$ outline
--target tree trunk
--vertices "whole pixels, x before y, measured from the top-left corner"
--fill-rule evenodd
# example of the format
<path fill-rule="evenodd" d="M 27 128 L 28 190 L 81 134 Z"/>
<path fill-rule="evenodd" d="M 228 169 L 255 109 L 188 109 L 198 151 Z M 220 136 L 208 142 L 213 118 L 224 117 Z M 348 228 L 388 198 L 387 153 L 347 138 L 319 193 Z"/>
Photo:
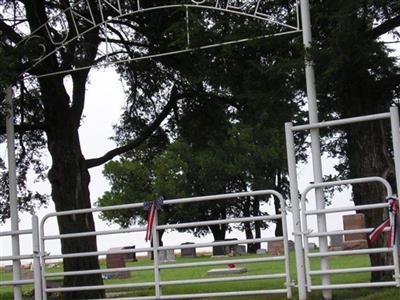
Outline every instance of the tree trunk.
<path fill-rule="evenodd" d="M 213 235 L 214 239 L 214 241 L 221 241 L 225 239 L 226 230 L 226 226 L 225 224 L 221 224 L 219 225 L 210 225 L 209 227 Z"/>
<path fill-rule="evenodd" d="M 159 232 L 159 245 L 160 247 L 163 246 L 162 237 L 165 231 L 166 230 L 161 230 L 157 231 Z M 150 260 L 154 260 L 154 253 L 152 250 L 150 253 Z M 154 244 L 153 243 L 153 239 L 151 239 L 150 244 L 152 248 Z"/>
<path fill-rule="evenodd" d="M 277 219 L 275 223 L 276 223 L 275 233 L 275 237 L 278 237 L 283 236 L 283 230 L 282 219 Z M 279 193 L 280 191 L 282 195 L 283 194 L 281 190 L 283 185 L 282 180 L 282 172 L 279 170 L 277 170 L 277 176 L 276 174 L 277 180 L 277 186 Z M 276 197 L 274 197 L 274 201 L 275 213 L 276 215 L 281 214 L 282 214 L 280 200 Z"/>
<path fill-rule="evenodd" d="M 243 216 L 246 217 L 250 217 L 251 198 L 250 197 L 246 197 L 243 210 Z M 244 225 L 246 239 L 253 239 L 254 237 L 251 226 L 251 223 L 249 222 L 245 222 Z M 248 244 L 248 253 L 256 253 L 257 249 L 256 245 L 253 242 L 252 244 Z"/>
<path fill-rule="evenodd" d="M 80 144 L 78 131 L 80 119 L 79 111 L 75 112 L 69 105 L 69 97 L 65 90 L 61 79 L 55 78 L 48 80 L 40 80 L 43 102 L 46 103 L 45 108 L 47 128 L 48 147 L 53 163 L 49 173 L 49 179 L 52 189 L 52 196 L 57 212 L 87 208 L 91 207 L 89 188 L 90 176 L 87 168 L 85 159 L 82 154 Z M 78 214 L 58 217 L 58 222 L 60 234 L 96 231 L 92 213 Z M 63 254 L 97 251 L 96 236 L 64 239 L 61 240 L 61 249 Z M 63 258 L 64 272 L 73 271 L 99 269 L 98 256 L 86 256 L 81 258 Z M 64 287 L 103 285 L 101 274 L 64 276 Z M 63 293 L 62 298 L 67 299 L 102 298 L 105 294 L 103 289 L 90 291 L 68 292 Z M 57 96 L 57 104 L 52 104 Z M 84 87 L 82 96 L 84 100 Z M 81 87 L 74 86 L 77 90 Z"/>
<path fill-rule="evenodd" d="M 259 216 L 260 214 L 260 205 L 259 201 L 256 196 L 256 198 L 253 204 L 253 209 L 254 213 L 252 213 L 256 216 Z M 254 225 L 255 229 L 255 238 L 261 238 L 261 221 L 256 221 Z M 261 248 L 261 243 L 254 243 L 254 247 L 255 251 L 256 251 Z"/>
<path fill-rule="evenodd" d="M 283 236 L 283 228 L 282 221 L 281 219 L 277 219 L 275 222 L 276 226 L 275 231 L 275 237 L 278 237 Z M 274 197 L 274 201 L 275 213 L 277 215 L 282 213 L 281 211 L 281 207 L 279 199 L 276 197 Z"/>
<path fill-rule="evenodd" d="M 352 127 L 348 134 L 349 160 L 350 171 L 352 178 L 358 177 L 375 176 L 387 177 L 389 170 L 388 146 L 386 140 L 385 130 L 382 122 L 368 122 L 370 123 L 359 124 Z M 386 197 L 386 190 L 381 184 L 375 183 L 353 185 L 353 198 L 356 205 L 384 202 Z M 380 224 L 387 215 L 386 210 L 373 209 L 371 210 L 357 211 L 365 215 L 366 227 L 375 227 Z M 378 253 L 370 255 L 371 266 L 375 266 L 392 264 L 392 257 L 390 253 Z M 371 273 L 371 281 L 388 281 L 393 279 L 391 271 L 378 271 Z M 375 248 L 380 247 L 385 247 L 383 235 L 373 244 L 369 243 L 369 247 Z"/>

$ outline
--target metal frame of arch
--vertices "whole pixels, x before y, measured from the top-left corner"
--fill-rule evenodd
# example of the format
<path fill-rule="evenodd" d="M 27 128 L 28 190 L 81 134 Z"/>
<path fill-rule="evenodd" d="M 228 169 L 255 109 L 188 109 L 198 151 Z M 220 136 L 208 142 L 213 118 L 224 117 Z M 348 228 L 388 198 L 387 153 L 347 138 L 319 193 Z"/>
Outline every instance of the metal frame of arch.
<path fill-rule="evenodd" d="M 299 5 L 298 1 L 294 1 L 293 11 L 295 12 L 296 20 L 296 24 L 293 25 L 284 23 L 274 19 L 269 15 L 261 10 L 263 4 L 271 1 L 267 0 L 246 0 L 239 6 L 232 4 L 234 1 L 228 0 L 224 3 L 218 0 L 197 0 L 183 1 L 189 3 L 175 4 L 168 4 L 151 7 L 144 7 L 139 0 L 136 1 L 136 10 L 125 10 L 123 5 L 120 0 L 114 0 L 112 4 L 110 0 L 97 0 L 97 7 L 100 12 L 101 19 L 97 21 L 87 0 L 81 0 L 87 5 L 90 17 L 83 16 L 76 11 L 71 7 L 61 12 L 37 28 L 29 35 L 24 38 L 17 46 L 26 47 L 35 40 L 38 40 L 38 46 L 40 49 L 40 55 L 33 59 L 33 64 L 26 70 L 22 73 L 24 74 L 73 41 L 78 40 L 87 33 L 98 27 L 102 28 L 105 33 L 107 30 L 107 24 L 115 20 L 119 20 L 136 14 L 169 9 L 178 9 L 183 8 L 186 12 L 185 23 L 186 21 L 186 40 L 187 44 L 185 49 L 175 50 L 162 53 L 147 55 L 110 62 L 107 50 L 108 46 L 107 36 L 105 44 L 106 51 L 105 56 L 105 62 L 87 66 L 68 69 L 46 74 L 42 74 L 34 77 L 43 77 L 64 74 L 97 66 L 107 66 L 126 62 L 184 53 L 235 44 L 257 39 L 301 32 L 300 24 Z M 189 11 L 191 9 L 213 10 L 223 13 L 228 13 L 259 20 L 278 26 L 282 29 L 275 33 L 210 44 L 193 47 L 190 44 Z M 56 41 L 52 35 L 52 30 L 51 23 L 57 22 L 65 29 L 67 25 L 64 17 L 68 15 L 70 17 L 75 28 L 75 35 L 71 36 L 67 35 L 60 41 Z M 56 48 L 48 53 L 45 45 L 40 43 L 40 37 L 37 33 L 45 28 L 49 39 Z M 88 23 L 92 26 L 83 32 L 79 32 L 77 25 L 78 20 Z M 114 15 L 106 16 L 105 11 L 106 8 L 112 11 Z"/>

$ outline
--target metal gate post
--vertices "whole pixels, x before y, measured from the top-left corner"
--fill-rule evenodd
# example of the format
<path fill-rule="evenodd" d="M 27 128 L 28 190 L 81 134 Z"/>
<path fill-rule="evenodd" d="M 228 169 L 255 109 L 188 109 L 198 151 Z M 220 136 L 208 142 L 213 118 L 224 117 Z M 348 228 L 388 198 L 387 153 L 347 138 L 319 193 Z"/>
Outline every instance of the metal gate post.
<path fill-rule="evenodd" d="M 46 269 L 46 265 L 44 255 L 45 257 L 45 242 L 44 235 L 45 237 L 44 224 L 46 218 L 42 218 L 40 222 L 39 236 L 40 244 L 40 263 L 42 267 L 41 268 L 41 284 L 42 298 L 43 300 L 47 300 L 47 294 L 46 290 L 47 288 L 47 284 L 45 275 Z"/>
<path fill-rule="evenodd" d="M 292 130 L 292 124 L 293 123 L 289 122 L 285 124 L 285 128 L 286 142 L 287 152 L 288 168 L 290 183 L 290 195 L 292 208 L 293 224 L 294 231 L 295 249 L 296 261 L 297 281 L 299 297 L 299 300 L 304 300 L 307 298 L 306 291 L 305 277 L 304 262 L 303 250 L 302 237 L 301 232 L 302 232 L 300 219 L 299 196 L 297 176 L 296 165 L 295 147 L 294 138 Z"/>
<path fill-rule="evenodd" d="M 8 153 L 8 162 L 9 184 L 10 213 L 11 225 L 11 231 L 15 232 L 19 230 L 18 219 L 17 187 L 16 186 L 16 173 L 15 150 L 15 145 L 14 140 L 15 136 L 14 127 L 14 111 L 12 99 L 12 87 L 8 86 L 6 92 L 6 103 L 8 106 L 8 112 L 6 118 L 7 145 Z M 11 238 L 12 240 L 12 256 L 17 258 L 20 254 L 19 234 L 13 234 Z M 21 279 L 21 262 L 19 258 L 13 259 L 13 280 L 17 281 Z M 14 285 L 14 299 L 18 300 L 22 299 L 22 290 L 20 285 Z"/>
<path fill-rule="evenodd" d="M 390 116 L 392 137 L 393 147 L 394 160 L 395 170 L 396 183 L 397 195 L 400 196 L 400 129 L 399 112 L 398 107 L 394 106 L 390 108 Z M 395 237 L 395 244 L 393 247 L 393 256 L 395 268 L 395 279 L 397 282 L 397 286 L 400 287 L 400 275 L 399 256 L 400 254 L 398 249 L 399 245 L 400 229 L 397 232 L 397 237 Z M 400 224 L 400 216 L 397 216 L 397 224 Z"/>
<path fill-rule="evenodd" d="M 42 277 L 41 277 L 40 254 L 40 246 L 39 248 L 40 243 L 39 232 L 38 218 L 35 214 L 32 217 L 32 233 L 33 251 L 33 255 L 34 289 L 34 299 L 37 300 L 42 300 L 42 287 L 41 283 Z"/>
<path fill-rule="evenodd" d="M 155 210 L 155 214 L 154 218 L 152 231 L 153 253 L 154 272 L 155 284 L 155 293 L 156 299 L 160 299 L 161 295 L 160 280 L 160 271 L 159 264 L 160 266 L 158 247 L 159 249 L 159 236 L 157 228 L 158 224 L 158 212 L 156 208 Z"/>
<path fill-rule="evenodd" d="M 308 101 L 309 119 L 309 124 L 318 123 L 318 113 L 316 91 L 314 67 L 313 66 L 313 61 L 307 58 L 307 54 L 306 52 L 305 66 L 307 94 Z M 314 182 L 319 183 L 323 182 L 319 128 L 310 129 L 311 137 L 311 143 L 312 159 Z M 306 50 L 311 49 L 312 37 L 311 30 L 310 9 L 308 0 L 300 0 L 301 8 L 302 29 L 303 37 L 303 42 Z M 316 189 L 315 192 L 316 205 L 317 209 L 325 209 L 325 204 L 322 189 Z M 326 216 L 322 214 L 317 216 L 318 232 L 326 232 Z M 328 252 L 328 244 L 326 236 L 321 236 L 319 239 L 320 252 Z M 329 262 L 328 257 L 321 257 L 320 263 L 322 272 L 329 270 Z M 332 290 L 323 290 L 323 295 L 324 299 L 332 299 Z M 330 279 L 329 275 L 322 275 L 322 285 L 330 285 Z"/>

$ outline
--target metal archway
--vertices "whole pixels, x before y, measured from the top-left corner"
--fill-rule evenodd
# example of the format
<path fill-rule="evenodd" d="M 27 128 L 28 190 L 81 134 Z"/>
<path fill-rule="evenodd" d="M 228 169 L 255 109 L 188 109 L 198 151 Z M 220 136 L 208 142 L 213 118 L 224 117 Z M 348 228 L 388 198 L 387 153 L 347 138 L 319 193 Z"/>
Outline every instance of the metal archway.
<path fill-rule="evenodd" d="M 37 78 L 61 74 L 66 74 L 72 72 L 90 68 L 94 66 L 106 66 L 121 63 L 189 52 L 246 42 L 246 41 L 301 32 L 300 24 L 299 5 L 298 1 L 293 1 L 293 5 L 292 9 L 295 15 L 295 24 L 289 24 L 274 18 L 263 10 L 263 5 L 272 1 L 264 0 L 250 0 L 240 1 L 241 5 L 234 5 L 239 1 L 225 0 L 227 1 L 213 0 L 187 0 L 182 3 L 163 4 L 158 6 L 146 7 L 138 0 L 137 0 L 133 11 L 131 6 L 127 7 L 121 0 L 97 0 L 96 8 L 100 16 L 95 17 L 92 6 L 88 0 L 82 0 L 89 12 L 89 16 L 83 16 L 72 6 L 64 10 L 37 28 L 16 45 L 28 49 L 30 45 L 34 45 L 40 53 L 37 57 L 33 58 L 33 64 L 22 73 L 25 74 L 54 54 L 58 52 L 73 41 L 78 40 L 83 36 L 96 28 L 100 28 L 103 33 L 108 31 L 107 26 L 114 21 L 119 21 L 131 16 L 148 12 L 171 9 L 184 9 L 186 14 L 185 18 L 186 26 L 186 47 L 183 49 L 131 58 L 110 62 L 107 50 L 109 42 L 106 35 L 104 45 L 106 49 L 105 58 L 105 62 L 75 68 L 75 67 L 51 73 L 36 75 Z M 281 30 L 275 33 L 262 35 L 255 37 L 247 37 L 240 39 L 192 47 L 190 43 L 189 11 L 194 9 L 209 10 L 236 15 L 259 20 L 278 26 Z M 57 41 L 52 33 L 55 29 L 50 25 L 56 23 L 60 27 L 64 29 L 68 28 L 68 23 L 73 23 L 74 35 L 66 34 L 61 40 Z M 40 43 L 41 36 L 39 33 L 44 30 L 48 38 L 51 43 L 55 48 L 48 52 L 45 44 Z M 78 26 L 78 22 L 84 22 L 91 26 L 80 33 Z M 70 19 L 67 23 L 66 16 Z M 72 28 L 69 28 L 69 34 Z"/>

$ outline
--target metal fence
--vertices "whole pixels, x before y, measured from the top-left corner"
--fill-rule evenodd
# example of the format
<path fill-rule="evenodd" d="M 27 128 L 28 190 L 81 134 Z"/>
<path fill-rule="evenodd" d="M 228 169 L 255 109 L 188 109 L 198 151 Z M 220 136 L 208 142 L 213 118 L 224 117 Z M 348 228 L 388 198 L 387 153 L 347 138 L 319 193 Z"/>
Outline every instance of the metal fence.
<path fill-rule="evenodd" d="M 147 227 L 141 226 L 125 229 L 53 235 L 46 235 L 44 228 L 49 218 L 71 215 L 138 208 L 142 209 L 144 203 L 140 203 L 51 213 L 42 218 L 39 231 L 37 216 L 32 217 L 32 230 L 19 230 L 0 233 L 0 237 L 10 236 L 15 238 L 21 235 L 32 235 L 33 254 L 0 257 L 0 261 L 13 261 L 13 281 L 0 281 L 0 286 L 13 286 L 15 299 L 21 299 L 20 285 L 34 285 L 35 300 L 46 299 L 48 293 L 94 289 L 103 289 L 107 290 L 145 287 L 154 289 L 154 296 L 124 298 L 128 299 L 183 299 L 228 296 L 244 296 L 281 293 L 290 298 L 292 294 L 292 285 L 289 267 L 289 254 L 286 207 L 282 195 L 272 190 L 260 191 L 177 199 L 164 201 L 164 205 L 176 205 L 193 202 L 222 200 L 237 201 L 242 197 L 273 196 L 279 199 L 282 209 L 281 214 L 273 215 L 237 218 L 222 220 L 210 220 L 177 224 L 158 224 L 157 213 L 154 219 L 152 247 L 113 251 L 102 251 L 54 255 L 46 254 L 46 241 L 89 236 L 101 236 L 125 233 L 145 232 Z M 378 177 L 371 177 L 311 184 L 304 190 L 299 199 L 297 176 L 294 135 L 296 131 L 336 126 L 360 122 L 390 119 L 392 137 L 397 190 L 400 190 L 400 130 L 398 108 L 392 107 L 388 113 L 296 126 L 289 123 L 285 124 L 290 185 L 290 194 L 293 217 L 293 230 L 296 259 L 297 288 L 300 300 L 307 299 L 307 292 L 318 290 L 328 291 L 335 289 L 392 286 L 400 287 L 399 262 L 397 254 L 398 240 L 393 247 L 388 247 L 338 251 L 330 251 L 326 248 L 328 236 L 370 232 L 371 228 L 330 231 L 320 229 L 314 233 L 308 230 L 307 217 L 314 215 L 326 225 L 326 214 L 357 210 L 388 208 L 388 203 L 384 202 L 359 206 L 323 208 L 317 206 L 316 210 L 307 210 L 305 199 L 308 192 L 338 185 L 355 184 L 375 181 L 384 184 L 388 196 L 393 196 L 391 187 L 385 179 Z M 170 230 L 222 224 L 261 221 L 273 221 L 281 219 L 283 227 L 283 237 L 267 237 L 196 244 L 196 248 L 282 241 L 284 246 L 284 255 L 272 257 L 266 256 L 251 258 L 216 260 L 204 262 L 162 264 L 159 258 L 159 252 L 165 250 L 192 248 L 194 245 L 176 245 L 160 246 L 158 236 L 159 230 Z M 177 280 L 161 280 L 161 271 L 180 268 L 192 268 L 217 265 L 225 265 L 229 263 L 244 263 L 249 264 L 270 261 L 282 261 L 285 272 L 273 274 L 230 276 L 214 278 Z M 103 256 L 111 254 L 134 253 L 153 252 L 153 265 L 67 272 L 47 272 L 46 261 L 74 257 Z M 154 277 L 152 281 L 138 283 L 110 284 L 102 286 L 52 287 L 47 285 L 49 278 L 78 275 L 114 273 L 122 271 L 153 271 Z M 178 285 L 208 284 L 217 282 L 266 280 L 280 278 L 284 281 L 282 288 L 245 291 L 236 291 L 173 295 L 163 293 L 163 287 Z M 393 264 L 382 266 L 364 267 L 340 269 L 329 269 L 328 258 L 332 256 L 369 254 L 384 252 L 392 254 Z M 394 277 L 392 281 L 372 283 L 371 282 L 330 284 L 330 276 L 336 274 L 375 271 L 394 271 Z M 33 261 L 34 279 L 21 279 L 20 262 L 28 258 Z M 309 238 L 318 238 L 321 246 L 319 252 L 310 253 L 307 246 Z M 310 258 L 319 258 L 322 262 L 320 270 L 310 270 Z M 313 285 L 312 276 L 320 276 L 324 279 L 321 285 Z M 391 215 L 391 225 L 395 222 Z"/>
<path fill-rule="evenodd" d="M 153 255 L 153 265 L 121 268 L 109 268 L 97 270 L 89 270 L 69 272 L 49 272 L 42 268 L 42 283 L 43 299 L 46 299 L 48 293 L 56 293 L 70 291 L 78 291 L 92 289 L 103 289 L 110 290 L 114 289 L 148 287 L 154 288 L 154 295 L 143 297 L 130 297 L 125 299 L 187 299 L 241 295 L 245 296 L 284 293 L 290 299 L 292 295 L 289 265 L 289 249 L 287 231 L 285 203 L 281 194 L 272 190 L 259 191 L 177 199 L 164 201 L 163 205 L 174 205 L 194 202 L 223 200 L 236 201 L 244 197 L 273 196 L 278 198 L 282 209 L 281 214 L 250 217 L 235 218 L 220 220 L 210 220 L 198 222 L 159 225 L 157 215 L 154 219 L 152 241 L 153 247 L 139 248 L 125 250 L 72 253 L 56 255 L 41 255 L 42 265 L 46 266 L 46 260 L 51 260 L 75 257 L 96 256 L 115 254 L 146 252 L 152 251 Z M 212 260 L 204 262 L 176 263 L 162 264 L 159 257 L 159 251 L 192 248 L 194 245 L 177 245 L 159 246 L 159 237 L 158 232 L 162 230 L 190 228 L 202 226 L 260 221 L 275 221 L 279 219 L 282 221 L 283 237 L 266 237 L 228 241 L 216 241 L 209 243 L 196 243 L 194 247 L 199 248 L 268 242 L 273 241 L 282 241 L 284 249 L 283 255 L 270 257 L 266 256 L 239 259 L 235 258 L 223 260 Z M 182 268 L 192 268 L 210 266 L 226 265 L 231 263 L 252 264 L 271 261 L 282 261 L 285 271 L 281 273 L 254 275 L 228 276 L 222 276 L 211 278 L 203 278 L 180 280 L 161 280 L 161 274 L 163 270 Z M 100 286 L 48 287 L 47 280 L 52 277 L 59 277 L 75 275 L 102 274 L 125 271 L 144 271 L 153 269 L 154 275 L 154 280 L 147 282 L 119 284 L 107 284 Z M 257 290 L 185 294 L 173 294 L 163 295 L 162 287 L 177 285 L 189 285 L 206 284 L 220 282 L 265 280 L 282 278 L 284 283 L 280 289 L 268 289 L 268 284 L 265 285 L 265 289 Z M 137 208 L 142 210 L 144 203 L 133 204 L 86 209 L 54 213 L 50 213 L 43 218 L 40 225 L 41 246 L 42 252 L 46 252 L 46 240 L 58 240 L 66 238 L 75 238 L 92 235 L 98 236 L 121 233 L 121 230 L 112 230 L 53 235 L 45 235 L 46 221 L 52 217 L 98 212 L 113 211 Z M 123 230 L 124 233 L 139 232 L 147 231 L 145 226 L 139 226 Z"/>
<path fill-rule="evenodd" d="M 360 249 L 355 249 L 339 251 L 333 251 L 310 253 L 308 245 L 309 238 L 322 237 L 326 237 L 334 235 L 340 235 L 360 233 L 370 233 L 374 228 L 369 228 L 346 230 L 340 230 L 314 233 L 308 228 L 307 217 L 309 216 L 322 215 L 326 216 L 327 214 L 357 210 L 366 210 L 388 208 L 389 206 L 388 202 L 362 205 L 356 205 L 353 207 L 339 207 L 323 209 L 307 210 L 306 203 L 306 195 L 313 189 L 318 188 L 322 188 L 352 184 L 350 185 L 373 182 L 379 182 L 385 186 L 387 195 L 389 197 L 393 196 L 390 184 L 385 179 L 378 177 L 368 177 L 364 178 L 336 181 L 309 185 L 303 192 L 301 198 L 302 233 L 304 245 L 304 253 L 306 273 L 307 290 L 310 292 L 314 290 L 348 288 L 375 287 L 395 286 L 400 287 L 399 265 L 398 252 L 398 242 L 391 247 L 387 247 Z M 372 254 L 373 253 L 392 253 L 393 263 L 388 265 L 340 269 L 320 270 L 311 270 L 310 258 L 332 257 L 335 256 Z M 324 285 L 313 285 L 312 280 L 312 276 L 330 275 L 348 273 L 372 272 L 376 271 L 394 271 L 394 276 L 392 281 L 357 283 L 347 283 Z M 391 224 L 395 223 L 393 214 L 390 214 Z"/>
<path fill-rule="evenodd" d="M 0 262 L 7 261 L 13 261 L 13 280 L 9 281 L 0 281 L 0 286 L 14 286 L 14 296 L 17 295 L 20 299 L 22 296 L 20 287 L 23 285 L 33 285 L 34 289 L 34 299 L 37 300 L 41 299 L 41 272 L 40 259 L 39 236 L 38 217 L 34 215 L 32 218 L 32 229 L 27 229 L 23 230 L 13 231 L 0 232 L 0 237 L 8 237 L 26 235 L 32 235 L 32 246 L 33 252 L 30 254 L 23 254 L 15 256 L 0 256 Z M 21 279 L 21 260 L 32 260 L 33 279 Z"/>
<path fill-rule="evenodd" d="M 328 257 L 332 255 L 340 255 L 340 252 L 330 253 L 328 251 L 326 219 L 326 214 L 336 209 L 326 209 L 322 191 L 323 187 L 364 182 L 369 180 L 378 181 L 384 184 L 387 190 L 388 196 L 393 196 L 391 187 L 384 179 L 377 177 L 371 178 L 344 180 L 333 182 L 318 182 L 307 187 L 303 193 L 303 198 L 311 189 L 315 189 L 316 203 L 317 210 L 313 212 L 306 212 L 304 201 L 299 200 L 299 194 L 297 174 L 295 141 L 294 136 L 295 132 L 313 130 L 351 124 L 381 120 L 389 120 L 392 134 L 392 142 L 394 158 L 394 164 L 397 190 L 400 191 L 400 128 L 399 111 L 397 107 L 393 106 L 389 112 L 364 116 L 315 123 L 295 126 L 290 122 L 286 123 L 285 127 L 288 167 L 290 183 L 290 196 L 292 205 L 294 229 L 296 258 L 296 269 L 298 284 L 299 299 L 303 300 L 307 299 L 307 290 L 318 289 L 323 291 L 324 298 L 331 296 L 330 289 L 337 288 L 352 288 L 357 285 L 333 285 L 330 282 L 330 274 L 336 272 L 329 269 Z M 305 254 L 308 245 L 302 243 L 307 241 L 310 236 L 307 232 L 307 221 L 304 216 L 313 214 L 317 216 L 318 232 L 318 236 L 320 247 L 320 254 Z M 321 270 L 316 273 L 312 273 L 309 269 L 309 265 L 308 261 L 310 256 L 319 257 Z M 398 258 L 395 254 L 395 249 L 386 249 L 385 252 L 393 252 L 394 260 L 396 286 L 400 286 L 399 281 L 399 269 Z M 322 284 L 319 286 L 311 286 L 310 275 L 322 277 Z M 313 171 L 322 174 L 322 165 L 318 164 L 314 164 Z M 350 208 L 340 208 L 340 211 L 345 211 L 359 209 L 362 207 L 355 206 Z M 376 286 L 376 283 L 364 283 L 356 286 L 358 287 L 371 286 Z M 376 204 L 377 207 L 387 207 L 387 203 Z M 382 286 L 394 285 L 394 281 L 387 283 L 382 283 Z M 352 254 L 358 254 L 354 251 L 351 253 L 343 253 L 343 255 Z M 365 254 L 375 251 L 382 251 L 384 250 L 371 250 L 371 252 L 365 251 Z M 383 266 L 380 268 L 391 268 L 394 266 Z M 306 227 L 306 231 L 301 229 Z M 391 222 L 393 225 L 393 216 Z"/>

